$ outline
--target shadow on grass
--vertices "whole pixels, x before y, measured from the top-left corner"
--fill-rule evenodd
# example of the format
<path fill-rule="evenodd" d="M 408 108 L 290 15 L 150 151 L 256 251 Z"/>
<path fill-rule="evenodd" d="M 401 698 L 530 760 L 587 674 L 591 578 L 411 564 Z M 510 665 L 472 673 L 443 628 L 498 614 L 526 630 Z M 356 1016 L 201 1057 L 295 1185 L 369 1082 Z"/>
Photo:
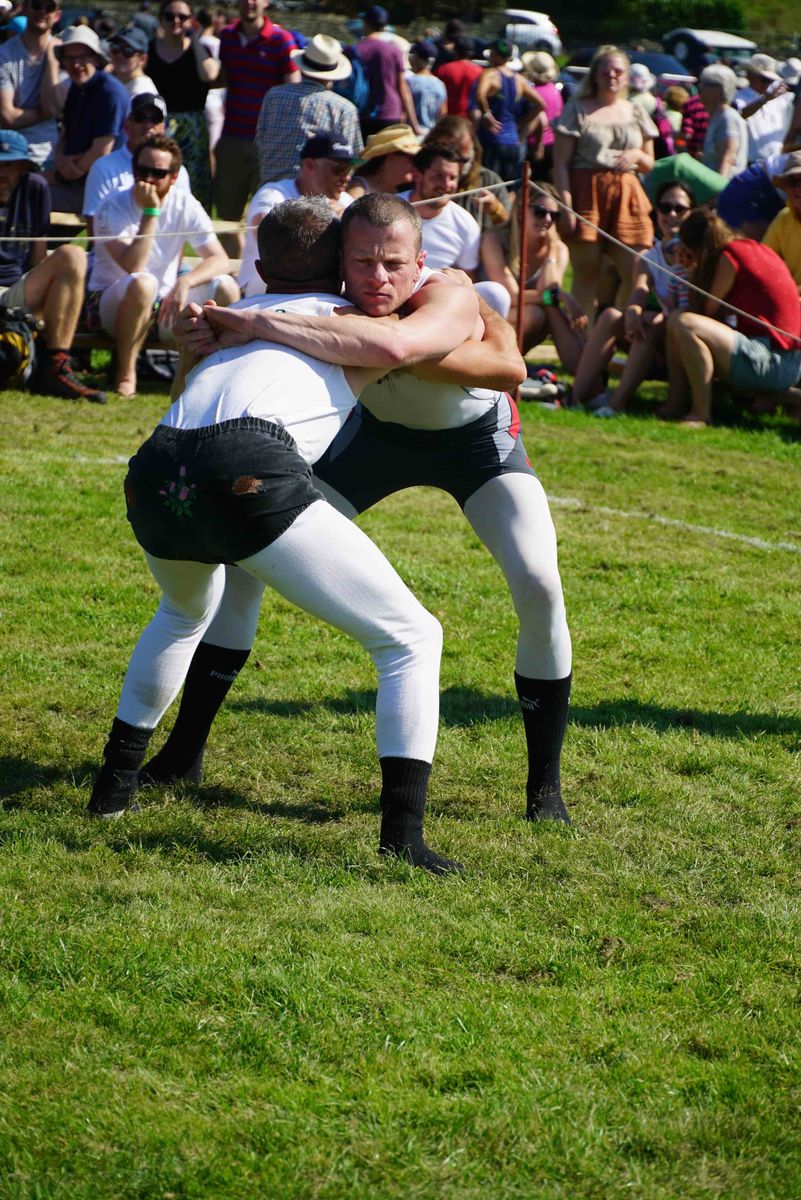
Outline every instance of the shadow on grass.
<path fill-rule="evenodd" d="M 231 809 L 242 809 L 264 817 L 289 819 L 310 825 L 321 825 L 339 822 L 342 814 L 325 806 L 313 799 L 297 802 L 291 802 L 278 799 L 269 801 L 257 800 L 243 791 L 226 786 L 185 784 L 180 787 L 179 797 L 200 810 Z M 136 795 L 143 808 L 147 805 L 148 796 L 155 798 L 165 790 L 148 787 Z M 372 810 L 366 805 L 366 811 Z"/>
<path fill-rule="evenodd" d="M 11 755 L 0 756 L 0 807 L 10 809 L 21 806 L 12 799 L 21 793 L 36 788 L 44 788 L 70 781 L 93 778 L 98 768 L 97 761 L 88 761 L 65 768 L 34 762 L 29 759 Z"/>

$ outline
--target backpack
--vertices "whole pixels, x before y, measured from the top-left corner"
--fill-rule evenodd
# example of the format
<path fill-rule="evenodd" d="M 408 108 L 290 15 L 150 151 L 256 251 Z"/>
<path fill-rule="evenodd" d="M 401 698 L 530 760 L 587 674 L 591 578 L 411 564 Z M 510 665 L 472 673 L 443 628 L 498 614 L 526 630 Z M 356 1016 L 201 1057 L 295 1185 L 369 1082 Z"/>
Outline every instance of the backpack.
<path fill-rule="evenodd" d="M 350 59 L 352 68 L 352 72 L 349 77 L 334 84 L 333 89 L 336 93 L 350 100 L 356 107 L 361 117 L 369 115 L 371 107 L 370 100 L 370 86 L 365 67 L 358 55 L 354 53 Z M 346 47 L 346 52 L 352 48 Z"/>
<path fill-rule="evenodd" d="M 0 304 L 0 386 L 14 385 L 22 388 L 29 382 L 36 368 L 38 332 L 43 328 L 43 323 L 23 308 L 9 308 Z"/>
<path fill-rule="evenodd" d="M 654 140 L 654 154 L 656 159 L 668 157 L 676 154 L 673 130 L 661 99 L 656 96 L 656 104 L 652 119 L 658 130 L 658 135 Z"/>

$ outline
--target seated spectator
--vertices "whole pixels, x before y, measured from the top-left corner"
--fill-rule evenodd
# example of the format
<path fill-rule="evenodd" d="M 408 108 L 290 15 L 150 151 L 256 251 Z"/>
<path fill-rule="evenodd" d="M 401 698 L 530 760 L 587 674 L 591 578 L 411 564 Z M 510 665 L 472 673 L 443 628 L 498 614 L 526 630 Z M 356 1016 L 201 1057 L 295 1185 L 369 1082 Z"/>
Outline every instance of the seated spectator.
<path fill-rule="evenodd" d="M 560 213 L 557 191 L 553 185 L 546 183 L 531 187 L 525 249 L 525 286 L 523 300 L 523 353 L 551 336 L 563 365 L 572 375 L 575 371 L 585 344 L 586 317 L 572 295 L 563 285 L 569 261 L 568 249 L 559 236 L 556 223 Z M 503 281 L 511 298 L 513 309 L 509 319 L 514 323 L 520 298 L 519 287 L 522 254 L 520 192 L 515 199 L 515 214 L 510 225 L 509 266 L 504 269 Z"/>
<path fill-rule="evenodd" d="M 426 265 L 431 268 L 458 267 L 475 280 L 479 266 L 481 233 L 479 225 L 471 215 L 450 200 L 450 195 L 458 189 L 462 159 L 454 144 L 446 142 L 430 142 L 420 149 L 413 168 L 413 186 L 410 191 L 401 193 L 402 198 L 415 205 L 423 226 L 423 248 L 426 252 Z M 508 315 L 510 304 L 508 293 L 500 283 L 490 281 L 477 284 L 477 289 L 486 301 L 505 319 Z"/>
<path fill-rule="evenodd" d="M 114 240 L 97 241 L 86 301 L 87 323 L 101 327 L 116 340 L 116 391 L 124 397 L 136 394 L 136 357 L 156 314 L 162 336 L 166 339 L 178 313 L 190 301 L 201 304 L 209 299 L 225 306 L 239 298 L 239 288 L 229 273 L 229 259 L 213 232 L 211 220 L 194 196 L 175 187 L 182 160 L 177 142 L 163 135 L 155 135 L 138 146 L 133 155 L 134 185 L 107 197 L 95 215 L 96 235 Z M 177 274 L 186 241 L 198 254 L 197 265 L 182 275 Z"/>
<path fill-rule="evenodd" d="M 699 79 L 699 95 L 709 115 L 709 122 L 704 139 L 702 158 L 703 164 L 727 178 L 731 178 L 745 169 L 748 163 L 748 131 L 745 122 L 732 104 L 736 90 L 736 77 L 732 69 L 720 63 L 704 68 Z"/>
<path fill-rule="evenodd" d="M 632 102 L 641 105 L 649 116 L 653 119 L 657 106 L 657 98 L 654 93 L 657 82 L 656 78 L 648 68 L 643 63 L 633 62 L 629 69 L 629 89 Z"/>
<path fill-rule="evenodd" d="M 457 35 L 451 44 L 453 58 L 437 66 L 434 73 L 445 85 L 447 97 L 447 115 L 468 117 L 470 108 L 470 97 L 473 89 L 483 72 L 483 68 L 470 60 L 473 50 L 473 40 L 462 35 Z"/>
<path fill-rule="evenodd" d="M 264 283 L 255 266 L 259 257 L 257 234 L 262 218 L 281 202 L 305 196 L 324 196 L 335 211 L 339 213 L 352 203 L 352 199 L 344 189 L 355 157 L 352 146 L 328 134 L 318 134 L 309 138 L 300 153 L 300 167 L 296 177 L 267 183 L 256 192 L 247 212 L 245 243 L 239 281 L 243 294 L 250 296 L 264 293 Z"/>
<path fill-rule="evenodd" d="M 781 171 L 773 176 L 772 180 L 774 187 L 783 189 L 787 196 L 787 206 L 775 216 L 764 237 L 764 244 L 772 249 L 785 263 L 801 292 L 801 152 L 794 152 L 784 157 Z"/>
<path fill-rule="evenodd" d="M 351 76 L 352 66 L 337 39 L 319 33 L 313 37 L 303 49 L 292 52 L 292 61 L 301 73 L 301 83 L 282 84 L 272 88 L 264 96 L 256 128 L 256 142 L 262 183 L 292 178 L 299 169 L 301 148 L 314 134 L 328 134 L 336 140 L 352 147 L 358 156 L 363 148 L 358 111 L 351 101 L 333 91 L 333 84 Z"/>
<path fill-rule="evenodd" d="M 413 43 L 409 51 L 409 59 L 411 70 L 407 74 L 407 81 L 412 97 L 421 133 L 426 134 L 447 112 L 447 96 L 445 85 L 431 71 L 437 55 L 437 48 L 431 41 L 423 40 Z"/>
<path fill-rule="evenodd" d="M 781 212 L 785 205 L 785 199 L 774 186 L 774 177 L 783 171 L 789 158 L 787 154 L 776 154 L 763 161 L 755 162 L 730 180 L 719 194 L 716 201 L 716 209 L 721 219 L 742 237 L 762 240 L 772 220 Z"/>
<path fill-rule="evenodd" d="M 45 241 L 26 242 L 5 240 L 20 237 L 42 238 L 46 237 L 50 216 L 50 202 L 48 184 L 30 160 L 27 142 L 23 133 L 0 129 L 0 302 L 6 308 L 22 307 L 45 321 L 43 337 L 46 349 L 42 352 L 38 369 L 31 386 L 36 393 L 105 404 L 106 398 L 103 393 L 83 383 L 76 373 L 70 352 L 82 303 L 86 270 L 86 255 L 77 245 L 62 245 L 48 255 Z"/>
<path fill-rule="evenodd" d="M 474 217 L 481 228 L 482 236 L 490 230 L 504 227 L 508 224 L 512 203 L 508 191 L 497 173 L 483 166 L 481 146 L 476 136 L 474 125 L 466 118 L 455 116 L 445 116 L 431 130 L 423 143 L 446 141 L 455 145 L 462 159 L 458 189 L 472 194 L 454 197 L 454 201 Z"/>
<path fill-rule="evenodd" d="M 510 63 L 513 54 L 512 45 L 503 38 L 493 43 L 489 51 L 489 65 L 483 72 L 476 89 L 476 106 L 479 112 L 478 138 L 482 146 L 484 164 L 507 182 L 518 179 L 523 155 L 523 145 L 534 130 L 535 126 L 544 130 L 546 122 L 544 102 L 539 93 L 521 73 L 512 69 Z"/>
<path fill-rule="evenodd" d="M 752 163 L 780 153 L 790 126 L 795 98 L 792 91 L 779 75 L 776 61 L 767 54 L 757 53 L 742 64 L 750 86 L 756 94 L 756 98 L 740 109 L 740 115 L 745 119 L 748 133 L 748 161 Z"/>
<path fill-rule="evenodd" d="M 130 99 L 123 85 L 103 69 L 109 62 L 102 50 L 96 33 L 86 26 L 72 26 L 64 32 L 55 55 L 69 77 L 71 83 L 64 106 L 62 131 L 55 149 L 55 181 L 51 186 L 51 203 L 55 210 L 76 213 L 82 213 L 85 182 L 90 168 L 95 161 L 120 146 L 123 140 L 122 127 L 130 107 Z"/>
<path fill-rule="evenodd" d="M 538 125 L 528 138 L 526 153 L 532 168 L 531 178 L 535 180 L 550 180 L 552 176 L 554 133 L 553 126 L 561 114 L 564 106 L 562 94 L 555 82 L 559 77 L 559 69 L 553 57 L 545 51 L 531 51 L 522 56 L 523 70 L 544 104 L 546 121 L 545 127 Z"/>
<path fill-rule="evenodd" d="M 352 200 L 370 192 L 395 193 L 411 183 L 414 160 L 420 148 L 418 140 L 410 126 L 402 124 L 388 126 L 379 132 L 369 136 L 358 163 L 358 173 L 353 175 L 347 189 Z"/>
<path fill-rule="evenodd" d="M 126 144 L 95 162 L 89 172 L 85 187 L 83 215 L 87 220 L 87 231 L 92 236 L 94 214 L 109 194 L 128 188 L 134 183 L 133 166 L 133 153 L 151 134 L 164 134 L 167 111 L 164 99 L 158 95 L 141 93 L 133 98 L 130 112 L 123 126 L 126 139 Z M 191 192 L 190 183 L 186 168 L 182 164 L 175 186 L 178 191 Z"/>
<path fill-rule="evenodd" d="M 667 341 L 669 376 L 669 397 L 660 414 L 669 419 L 677 419 L 690 428 L 704 428 L 711 420 L 713 378 L 729 383 L 731 390 L 748 394 L 782 390 L 795 384 L 801 372 L 801 304 L 798 289 L 786 265 L 771 248 L 753 240 L 737 238 L 717 215 L 695 209 L 683 222 L 679 235 L 684 260 L 694 284 L 711 294 L 710 300 L 692 292 L 689 310 L 673 312 L 668 320 Z M 718 302 L 724 300 L 749 315 L 743 318 Z M 689 412 L 684 416 L 688 386 L 692 400 Z"/>
<path fill-rule="evenodd" d="M 671 311 L 688 305 L 688 293 L 673 277 L 660 268 L 668 268 L 677 276 L 685 275 L 677 242 L 680 227 L 695 205 L 695 198 L 685 185 L 666 181 L 657 192 L 655 207 L 658 240 L 635 261 L 632 274 L 632 288 L 624 311 L 611 305 L 599 315 L 576 369 L 572 392 L 574 403 L 588 405 L 597 415 L 607 417 L 622 414 L 659 359 L 664 360 L 666 321 Z M 602 379 L 615 350 L 621 343 L 627 348 L 628 354 L 622 377 L 616 391 L 603 389 Z"/>
<path fill-rule="evenodd" d="M 6 42 L 0 49 L 0 126 L 5 130 L 14 129 L 24 132 L 29 148 L 30 159 L 44 170 L 52 166 L 58 130 L 55 118 L 60 113 L 61 101 L 58 90 L 59 72 L 53 49 L 54 38 L 53 29 L 61 18 L 61 10 L 53 0 L 26 0 L 25 9 L 27 20 L 24 31 Z"/>
<path fill-rule="evenodd" d="M 143 29 L 136 25 L 131 24 L 122 28 L 110 38 L 108 43 L 113 76 L 123 85 L 131 98 L 143 93 L 153 94 L 157 92 L 155 85 L 144 69 L 148 56 L 148 39 Z"/>

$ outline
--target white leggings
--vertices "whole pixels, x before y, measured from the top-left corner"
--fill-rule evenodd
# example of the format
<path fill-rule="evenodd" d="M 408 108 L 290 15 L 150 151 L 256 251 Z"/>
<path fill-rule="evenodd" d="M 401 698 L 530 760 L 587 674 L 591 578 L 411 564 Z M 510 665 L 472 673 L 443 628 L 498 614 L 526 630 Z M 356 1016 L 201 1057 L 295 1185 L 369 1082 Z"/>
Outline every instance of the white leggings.
<path fill-rule="evenodd" d="M 163 593 L 158 610 L 138 641 L 125 677 L 117 716 L 138 728 L 155 728 L 182 686 L 196 646 L 207 633 L 224 596 L 239 617 L 245 613 L 225 580 L 248 581 L 248 606 L 244 624 L 250 634 L 245 646 L 252 644 L 262 591 L 267 584 L 299 607 L 351 635 L 369 652 L 378 670 L 376 735 L 379 757 L 396 756 L 432 762 L 437 736 L 442 635 L 439 622 L 422 607 L 375 545 L 358 528 L 323 501 L 316 501 L 273 543 L 235 568 L 147 557 L 148 564 Z"/>
<path fill-rule="evenodd" d="M 558 567 L 556 536 L 543 486 L 535 476 L 512 473 L 488 481 L 466 501 L 464 512 L 476 534 L 497 560 L 507 581 L 520 623 L 515 670 L 524 677 L 546 680 L 563 679 L 571 672 L 571 643 Z M 255 638 L 263 589 L 260 581 L 234 567 L 227 570 L 224 598 L 205 636 L 209 643 L 233 649 L 250 649 Z M 333 489 L 317 480 L 329 502 L 351 517 L 354 508 Z"/>

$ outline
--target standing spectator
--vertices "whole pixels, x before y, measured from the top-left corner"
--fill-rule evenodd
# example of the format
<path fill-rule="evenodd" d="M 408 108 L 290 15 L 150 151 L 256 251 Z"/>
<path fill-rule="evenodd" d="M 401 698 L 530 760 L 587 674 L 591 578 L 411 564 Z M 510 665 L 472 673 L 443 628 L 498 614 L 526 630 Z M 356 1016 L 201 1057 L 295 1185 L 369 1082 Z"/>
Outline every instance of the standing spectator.
<path fill-rule="evenodd" d="M 683 144 L 683 135 L 679 136 L 682 130 L 683 112 L 684 107 L 689 98 L 689 93 L 686 88 L 675 84 L 664 91 L 664 100 L 666 113 L 674 138 L 674 144 L 682 149 L 686 149 Z"/>
<path fill-rule="evenodd" d="M 215 148 L 221 134 L 224 122 L 225 106 L 225 88 L 210 88 L 207 95 L 204 111 L 208 134 L 211 159 L 213 169 Z M 209 10 L 201 9 L 196 12 L 196 19 L 199 29 L 199 42 L 219 63 L 220 53 L 220 40 L 216 31 L 215 18 L 222 14 L 212 14 Z"/>
<path fill-rule="evenodd" d="M 686 152 L 700 160 L 703 155 L 704 140 L 709 122 L 709 114 L 698 94 L 693 94 L 688 97 L 682 108 L 682 119 L 680 139 L 684 144 Z"/>
<path fill-rule="evenodd" d="M 50 202 L 47 183 L 31 163 L 26 138 L 19 131 L 1 130 L 0 136 L 0 303 L 7 307 L 21 307 L 44 319 L 45 327 L 42 336 L 46 347 L 31 389 L 42 394 L 105 404 L 105 394 L 83 384 L 76 374 L 70 351 L 81 309 L 86 271 L 86 255 L 78 245 L 62 245 L 48 255 L 45 241 L 25 242 L 10 238 L 44 238 L 49 224 Z"/>
<path fill-rule="evenodd" d="M 378 192 L 393 194 L 412 182 L 412 170 L 414 159 L 421 147 L 410 126 L 402 124 L 387 127 L 369 137 L 358 164 L 358 174 L 353 174 L 347 191 L 353 200 L 367 193 Z"/>
<path fill-rule="evenodd" d="M 152 94 L 157 90 L 151 78 L 145 74 L 144 68 L 148 58 L 148 39 L 143 29 L 135 25 L 128 25 L 121 29 L 110 38 L 108 43 L 113 75 L 125 88 L 131 98 L 141 93 Z"/>
<path fill-rule="evenodd" d="M 791 121 L 795 99 L 794 94 L 778 73 L 776 61 L 767 54 L 758 53 L 742 64 L 750 86 L 757 94 L 755 99 L 740 109 L 740 115 L 745 119 L 748 131 L 748 162 L 765 159 L 781 152 Z"/>
<path fill-rule="evenodd" d="M 95 162 L 88 173 L 85 190 L 83 214 L 87 221 L 87 231 L 92 236 L 94 215 L 109 194 L 131 187 L 134 181 L 133 168 L 133 155 L 139 146 L 151 135 L 164 133 L 167 110 L 164 99 L 157 95 L 143 93 L 133 98 L 130 112 L 124 124 L 126 144 Z M 186 168 L 182 164 L 175 185 L 177 191 L 191 192 L 190 180 Z"/>
<path fill-rule="evenodd" d="M 52 206 L 55 210 L 82 213 L 85 181 L 90 168 L 97 159 L 119 147 L 123 142 L 122 127 L 130 107 L 130 99 L 123 85 L 104 69 L 109 61 L 101 49 L 97 34 L 87 26 L 74 26 L 66 29 L 55 54 L 71 81 L 64 107 L 62 131 L 55 148 L 55 182 L 51 187 Z"/>
<path fill-rule="evenodd" d="M 410 47 L 409 56 L 411 71 L 406 75 L 421 132 L 426 133 L 447 113 L 447 94 L 443 82 L 431 73 L 436 58 L 437 48 L 430 40 L 417 41 Z"/>
<path fill-rule="evenodd" d="M 629 82 L 630 98 L 632 102 L 642 105 L 649 117 L 653 118 L 657 108 L 657 98 L 654 94 L 654 89 L 657 84 L 656 78 L 644 64 L 635 62 L 629 68 Z"/>
<path fill-rule="evenodd" d="M 157 134 L 141 143 L 133 155 L 134 185 L 108 196 L 95 215 L 95 229 L 99 236 L 87 294 L 86 309 L 88 324 L 102 327 L 116 342 L 116 391 L 127 398 L 136 394 L 136 358 L 156 313 L 161 333 L 168 335 L 179 312 L 190 300 L 200 304 L 209 299 L 224 305 L 239 299 L 239 288 L 228 273 L 230 262 L 214 233 L 210 219 L 194 196 L 175 188 L 182 156 L 175 140 Z M 198 256 L 196 266 L 182 275 L 177 275 L 185 241 L 192 245 Z"/>
<path fill-rule="evenodd" d="M 217 166 L 214 184 L 214 196 L 219 218 L 238 222 L 242 217 L 248 200 L 260 184 L 258 155 L 255 142 L 257 121 L 265 94 L 279 84 L 300 83 L 301 75 L 292 57 L 296 44 L 292 34 L 273 23 L 267 14 L 268 0 L 239 0 L 240 19 L 223 30 L 220 36 L 221 85 L 227 87 L 226 110 L 223 132 L 216 149 Z M 241 256 L 242 236 L 236 233 L 223 235 L 223 244 L 233 257 Z"/>
<path fill-rule="evenodd" d="M 801 292 L 801 152 L 795 152 L 787 155 L 782 172 L 774 175 L 772 181 L 774 187 L 781 188 L 787 195 L 787 206 L 775 216 L 764 236 L 764 244 L 776 252 L 786 264 L 800 292 Z"/>
<path fill-rule="evenodd" d="M 470 60 L 474 49 L 472 39 L 462 36 L 455 36 L 452 45 L 453 58 L 436 67 L 435 74 L 445 85 L 447 97 L 447 114 L 468 117 L 471 91 L 483 72 L 483 68 Z"/>
<path fill-rule="evenodd" d="M 178 143 L 191 180 L 193 192 L 206 210 L 211 207 L 211 185 L 208 131 L 205 116 L 205 106 L 208 88 L 220 78 L 220 64 L 201 42 L 192 27 L 193 15 L 187 0 L 162 0 L 160 11 L 160 35 L 150 47 L 147 70 L 155 85 L 155 89 L 166 101 L 170 117 L 167 131 Z"/>
<path fill-rule="evenodd" d="M 370 87 L 370 116 L 361 122 L 364 135 L 379 131 L 384 127 L 406 121 L 418 135 L 421 131 L 417 119 L 413 101 L 405 76 L 403 56 L 397 44 L 385 38 L 382 33 L 389 21 L 387 10 L 378 5 L 372 5 L 363 14 L 365 36 L 357 43 L 357 53 L 365 67 Z"/>
<path fill-rule="evenodd" d="M 736 77 L 732 69 L 719 63 L 704 68 L 699 79 L 699 92 L 703 103 L 709 115 L 709 122 L 704 139 L 702 160 L 705 165 L 726 178 L 730 178 L 744 170 L 748 164 L 748 131 L 744 120 L 732 105 L 736 90 Z"/>
<path fill-rule="evenodd" d="M 352 70 L 350 62 L 337 39 L 320 33 L 311 39 L 304 49 L 292 52 L 293 63 L 301 70 L 301 83 L 278 85 L 265 94 L 257 124 L 256 137 L 261 183 L 287 178 L 297 173 L 302 145 L 314 134 L 327 133 L 352 146 L 358 156 L 363 148 L 358 111 L 353 103 L 332 90 L 334 83 L 350 77 Z"/>
<path fill-rule="evenodd" d="M 545 104 L 536 89 L 518 72 L 511 70 L 512 46 L 501 38 L 491 46 L 489 53 L 489 66 L 484 70 L 476 90 L 476 105 L 480 113 L 478 134 L 482 147 L 484 165 L 498 173 L 503 180 L 512 181 L 518 177 L 523 151 L 518 123 L 525 105 L 533 119 L 526 121 L 526 139 L 536 121 L 543 130 L 545 123 Z"/>
<path fill-rule="evenodd" d="M 564 107 L 562 95 L 555 82 L 559 75 L 558 67 L 553 57 L 545 51 L 534 51 L 522 55 L 523 70 L 543 102 L 546 120 L 544 128 L 540 126 L 529 136 L 527 154 L 532 166 L 532 178 L 536 180 L 551 180 L 553 164 L 554 126 Z"/>
<path fill-rule="evenodd" d="M 450 18 L 446 22 L 440 37 L 435 37 L 435 42 L 437 46 L 437 53 L 436 66 L 437 70 L 445 64 L 454 61 L 457 57 L 455 45 L 458 38 L 466 39 L 466 28 L 463 22 L 457 18 Z M 433 36 L 436 31 L 431 31 Z"/>
<path fill-rule="evenodd" d="M 160 28 L 159 21 L 151 11 L 151 0 L 140 0 L 138 11 L 131 16 L 131 23 L 137 26 L 143 30 L 149 43 L 153 41 L 158 36 Z"/>
<path fill-rule="evenodd" d="M 3 128 L 24 131 L 29 149 L 30 159 L 44 169 L 51 167 L 58 134 L 55 118 L 60 109 L 56 91 L 59 78 L 58 66 L 53 51 L 53 29 L 62 15 L 56 0 L 27 0 L 25 7 L 27 21 L 25 30 L 0 46 L 0 124 Z"/>
<path fill-rule="evenodd" d="M 244 294 L 250 296 L 264 292 L 264 281 L 255 266 L 258 255 L 258 228 L 264 216 L 280 203 L 306 196 L 324 196 L 338 215 L 353 202 L 344 188 L 355 157 L 353 147 L 334 135 L 324 133 L 311 136 L 300 151 L 300 167 L 294 177 L 266 183 L 254 195 L 247 213 L 245 242 L 239 284 Z"/>

